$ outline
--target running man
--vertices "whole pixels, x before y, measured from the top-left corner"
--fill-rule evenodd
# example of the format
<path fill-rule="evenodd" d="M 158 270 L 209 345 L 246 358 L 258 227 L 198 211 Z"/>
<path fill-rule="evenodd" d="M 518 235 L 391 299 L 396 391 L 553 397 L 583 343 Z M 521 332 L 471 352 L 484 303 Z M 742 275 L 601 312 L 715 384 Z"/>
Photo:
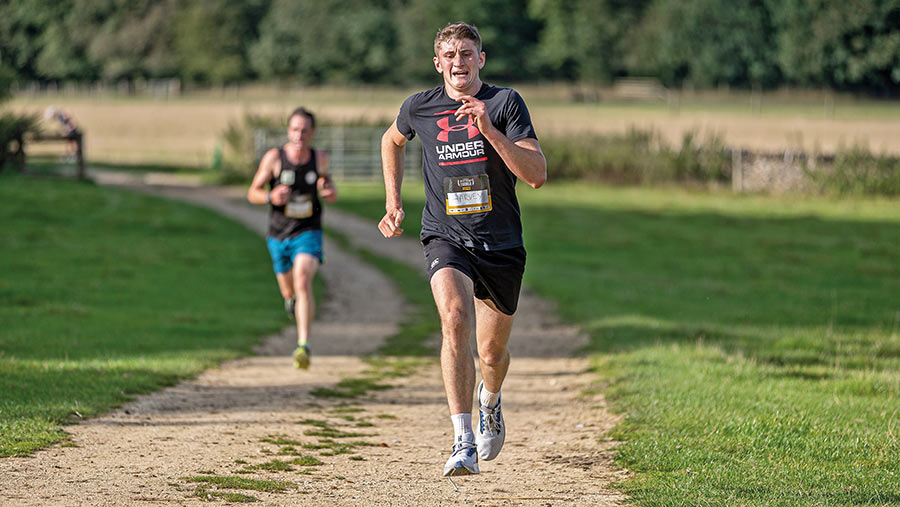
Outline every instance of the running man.
<path fill-rule="evenodd" d="M 418 133 L 423 145 L 423 171 L 426 197 L 421 236 L 432 292 L 441 319 L 443 340 L 440 356 L 444 385 L 454 429 L 453 453 L 442 470 L 445 476 L 478 474 L 478 459 L 491 460 L 497 456 L 504 442 L 506 428 L 501 414 L 500 391 L 510 363 L 507 345 L 517 305 L 526 256 L 515 186 L 519 178 L 536 189 L 546 182 L 546 163 L 524 102 L 515 90 L 487 85 L 478 76 L 486 61 L 477 28 L 464 23 L 451 23 L 439 31 L 434 41 L 434 69 L 443 76 L 443 85 L 406 98 L 395 121 L 383 135 L 381 149 L 386 192 L 386 213 L 377 227 L 387 239 L 401 235 L 404 213 L 401 198 L 404 145 Z M 474 319 L 482 382 L 478 385 L 479 421 L 472 431 L 472 396 L 475 389 L 475 368 L 469 341 Z"/>
<path fill-rule="evenodd" d="M 311 143 L 315 134 L 315 119 L 313 114 L 304 108 L 298 108 L 289 115 L 287 132 L 289 141 L 280 148 L 269 150 L 263 157 L 248 191 L 247 198 L 252 204 L 270 204 L 267 242 L 278 284 L 288 315 L 296 320 L 298 345 L 293 355 L 294 364 L 297 368 L 308 369 L 310 361 L 309 335 L 314 313 L 314 304 L 312 282 L 316 272 L 323 260 L 322 247 L 321 205 L 319 197 L 332 204 L 337 198 L 337 190 L 328 172 L 328 156 L 326 152 L 312 149 Z"/>

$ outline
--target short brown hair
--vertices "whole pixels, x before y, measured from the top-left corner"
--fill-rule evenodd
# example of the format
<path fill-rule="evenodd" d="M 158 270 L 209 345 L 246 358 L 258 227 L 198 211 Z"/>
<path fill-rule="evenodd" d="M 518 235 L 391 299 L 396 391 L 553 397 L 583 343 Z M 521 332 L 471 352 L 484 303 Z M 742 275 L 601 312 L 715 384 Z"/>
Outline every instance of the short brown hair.
<path fill-rule="evenodd" d="M 440 45 L 444 42 L 456 39 L 467 39 L 473 41 L 476 45 L 479 52 L 482 52 L 482 41 L 480 36 L 476 27 L 463 22 L 455 22 L 447 25 L 437 32 L 434 42 L 434 52 L 437 57 Z"/>
<path fill-rule="evenodd" d="M 294 116 L 302 116 L 307 118 L 310 122 L 310 126 L 314 129 L 316 128 L 316 124 L 315 117 L 312 112 L 303 107 L 297 107 L 288 117 L 288 124 Z"/>

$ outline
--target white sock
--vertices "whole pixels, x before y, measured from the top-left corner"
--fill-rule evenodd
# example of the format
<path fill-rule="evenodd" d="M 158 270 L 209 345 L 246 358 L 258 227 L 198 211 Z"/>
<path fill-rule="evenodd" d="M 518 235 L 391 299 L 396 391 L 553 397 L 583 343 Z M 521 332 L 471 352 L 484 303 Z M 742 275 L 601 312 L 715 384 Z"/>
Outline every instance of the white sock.
<path fill-rule="evenodd" d="M 491 408 L 495 407 L 499 400 L 499 392 L 495 393 L 489 392 L 486 388 L 482 387 L 479 397 L 480 404 L 484 407 Z"/>
<path fill-rule="evenodd" d="M 474 442 L 474 435 L 472 427 L 472 413 L 461 413 L 459 414 L 454 414 L 450 416 L 454 429 L 454 442 L 459 442 L 463 441 Z"/>

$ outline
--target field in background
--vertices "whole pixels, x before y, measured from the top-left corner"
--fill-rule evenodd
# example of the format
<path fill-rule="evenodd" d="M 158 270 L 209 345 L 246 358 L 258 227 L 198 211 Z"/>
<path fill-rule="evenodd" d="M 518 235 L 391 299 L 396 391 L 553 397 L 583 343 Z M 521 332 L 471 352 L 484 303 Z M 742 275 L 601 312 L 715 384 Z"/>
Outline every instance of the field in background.
<path fill-rule="evenodd" d="M 672 143 L 679 143 L 685 132 L 696 131 L 702 135 L 719 134 L 729 146 L 772 152 L 799 148 L 829 153 L 842 146 L 863 143 L 875 151 L 900 155 L 900 103 L 865 100 L 815 93 L 743 93 L 713 92 L 672 94 L 649 100 L 631 100 L 601 95 L 598 102 L 576 102 L 571 96 L 581 94 L 569 86 L 516 86 L 527 100 L 540 138 L 562 136 L 574 132 L 620 133 L 630 128 L 657 129 Z M 327 121 L 365 120 L 391 122 L 404 98 L 415 89 L 353 88 L 324 88 L 280 89 L 257 86 L 199 92 L 168 99 L 106 95 L 44 95 L 20 96 L 9 102 L 13 110 L 40 114 L 50 105 L 67 108 L 86 132 L 87 159 L 108 162 L 181 164 L 202 167 L 210 167 L 220 135 L 230 121 L 239 121 L 246 112 L 282 118 L 297 105 L 307 106 Z M 57 153 L 60 147 L 35 146 L 29 149 L 34 153 Z"/>

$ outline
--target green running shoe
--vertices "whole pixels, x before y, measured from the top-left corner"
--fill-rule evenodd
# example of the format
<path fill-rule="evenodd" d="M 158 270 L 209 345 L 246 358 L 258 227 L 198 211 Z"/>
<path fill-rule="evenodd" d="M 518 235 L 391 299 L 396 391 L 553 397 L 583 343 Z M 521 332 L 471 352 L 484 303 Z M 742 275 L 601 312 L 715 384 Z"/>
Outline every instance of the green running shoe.
<path fill-rule="evenodd" d="M 299 369 L 308 369 L 310 364 L 310 354 L 309 347 L 305 344 L 300 346 L 295 350 L 293 354 L 293 358 L 294 366 Z"/>

